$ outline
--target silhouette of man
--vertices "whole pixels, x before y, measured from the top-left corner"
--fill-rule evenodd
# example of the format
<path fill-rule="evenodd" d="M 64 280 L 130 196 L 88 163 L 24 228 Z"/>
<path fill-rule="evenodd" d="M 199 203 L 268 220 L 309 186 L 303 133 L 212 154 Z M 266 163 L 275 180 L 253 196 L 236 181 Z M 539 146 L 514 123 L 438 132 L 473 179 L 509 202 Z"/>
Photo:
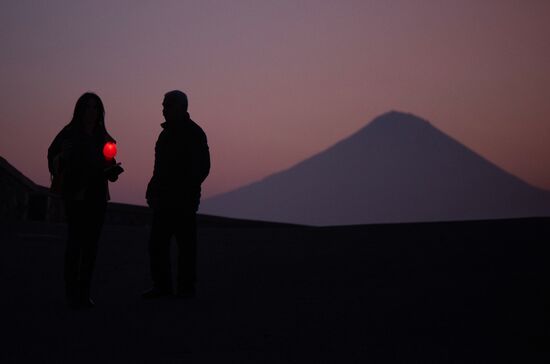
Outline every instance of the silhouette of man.
<path fill-rule="evenodd" d="M 153 175 L 147 187 L 146 197 L 148 204 L 153 210 L 153 219 L 149 244 L 150 268 L 154 287 L 143 294 L 143 298 L 156 298 L 171 295 L 173 291 L 170 257 L 170 238 L 175 235 L 178 247 L 176 295 L 180 297 L 191 297 L 195 295 L 197 273 L 197 255 L 196 214 L 200 201 L 202 183 L 208 175 L 210 168 L 209 150 L 205 133 L 190 117 L 187 111 L 188 105 L 188 98 L 183 92 L 176 90 L 165 94 L 163 104 L 163 115 L 166 121 L 160 125 L 163 129 L 158 138 L 155 148 L 155 159 Z"/>

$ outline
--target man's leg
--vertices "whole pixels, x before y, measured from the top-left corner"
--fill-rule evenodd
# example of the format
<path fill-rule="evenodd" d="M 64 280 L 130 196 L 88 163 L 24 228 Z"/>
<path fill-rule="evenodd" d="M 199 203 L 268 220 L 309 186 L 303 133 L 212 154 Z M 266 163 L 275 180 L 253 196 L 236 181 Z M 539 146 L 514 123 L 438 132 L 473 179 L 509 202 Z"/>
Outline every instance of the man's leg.
<path fill-rule="evenodd" d="M 187 213 L 178 215 L 179 224 L 177 224 L 176 235 L 178 246 L 178 274 L 177 291 L 178 295 L 191 297 L 194 296 L 197 277 L 197 238 L 196 215 L 195 213 Z"/>
<path fill-rule="evenodd" d="M 153 212 L 153 219 L 149 244 L 150 266 L 152 280 L 154 285 L 153 289 L 158 291 L 158 293 L 171 293 L 172 289 L 172 279 L 170 259 L 170 239 L 173 234 L 172 225 L 170 221 L 170 214 L 160 211 Z"/>

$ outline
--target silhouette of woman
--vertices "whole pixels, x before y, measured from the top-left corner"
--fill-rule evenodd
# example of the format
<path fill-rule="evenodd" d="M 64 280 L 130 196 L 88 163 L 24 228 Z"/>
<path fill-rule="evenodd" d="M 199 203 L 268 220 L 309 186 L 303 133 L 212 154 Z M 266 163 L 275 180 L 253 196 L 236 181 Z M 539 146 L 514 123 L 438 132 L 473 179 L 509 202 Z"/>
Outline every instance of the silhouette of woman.
<path fill-rule="evenodd" d="M 104 143 L 115 141 L 106 131 L 104 120 L 104 107 L 100 98 L 95 93 L 85 93 L 77 100 L 72 119 L 57 135 L 48 150 L 48 164 L 52 179 L 52 191 L 60 194 L 64 202 L 68 228 L 68 237 L 66 245 L 64 273 L 67 303 L 72 308 L 89 308 L 95 306 L 90 296 L 91 282 L 96 259 L 97 247 L 104 219 L 107 202 L 109 199 L 108 180 L 114 182 L 123 170 L 113 157 L 109 159 L 103 156 Z"/>

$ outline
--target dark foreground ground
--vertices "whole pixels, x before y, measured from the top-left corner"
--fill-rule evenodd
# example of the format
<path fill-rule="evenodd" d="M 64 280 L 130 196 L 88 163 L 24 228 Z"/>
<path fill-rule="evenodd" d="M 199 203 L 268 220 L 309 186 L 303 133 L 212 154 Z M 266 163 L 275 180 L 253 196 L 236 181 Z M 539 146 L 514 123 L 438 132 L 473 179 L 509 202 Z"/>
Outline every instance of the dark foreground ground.
<path fill-rule="evenodd" d="M 203 226 L 200 232 L 199 268 L 200 280 L 198 299 L 188 300 L 165 299 L 156 301 L 141 301 L 140 292 L 149 287 L 146 247 L 148 232 L 146 228 L 104 226 L 95 278 L 94 297 L 98 306 L 91 311 L 72 311 L 65 308 L 63 297 L 62 268 L 65 231 L 63 225 L 31 224 L 3 225 L 0 234 L 2 252 L 0 260 L 1 315 L 0 363 L 25 362 L 79 363 L 83 362 L 264 363 L 525 363 L 548 362 L 548 309 L 550 242 L 547 218 L 509 221 L 397 225 L 330 228 L 270 227 L 221 227 Z"/>

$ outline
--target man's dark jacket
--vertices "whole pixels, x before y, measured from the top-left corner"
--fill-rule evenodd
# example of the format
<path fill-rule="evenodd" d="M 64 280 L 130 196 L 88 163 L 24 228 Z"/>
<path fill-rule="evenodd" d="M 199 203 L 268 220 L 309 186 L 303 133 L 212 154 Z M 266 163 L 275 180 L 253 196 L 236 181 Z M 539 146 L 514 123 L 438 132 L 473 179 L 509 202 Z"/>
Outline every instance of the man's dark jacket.
<path fill-rule="evenodd" d="M 147 200 L 154 209 L 175 209 L 185 212 L 196 212 L 199 206 L 201 194 L 201 185 L 208 175 L 210 168 L 210 158 L 206 135 L 200 127 L 189 118 L 175 122 L 166 122 L 160 125 L 164 128 L 158 138 L 155 148 L 155 161 L 153 175 L 148 185 L 146 195 Z"/>

